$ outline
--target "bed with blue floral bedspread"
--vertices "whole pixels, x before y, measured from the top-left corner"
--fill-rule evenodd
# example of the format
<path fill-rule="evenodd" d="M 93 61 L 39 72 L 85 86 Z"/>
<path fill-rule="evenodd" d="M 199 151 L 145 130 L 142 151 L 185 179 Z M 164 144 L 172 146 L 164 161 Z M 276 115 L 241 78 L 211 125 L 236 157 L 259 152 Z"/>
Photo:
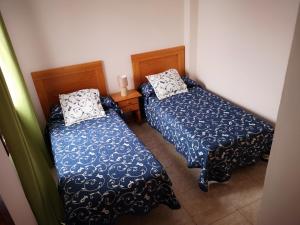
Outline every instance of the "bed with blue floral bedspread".
<path fill-rule="evenodd" d="M 106 110 L 106 116 L 101 118 L 92 119 L 65 127 L 60 107 L 58 106 L 53 110 L 48 124 L 48 130 L 51 146 L 59 181 L 59 190 L 64 204 L 66 219 L 66 224 L 79 224 L 83 225 L 88 224 L 113 224 L 118 216 L 126 214 L 144 214 L 160 204 L 168 205 L 171 209 L 176 209 L 180 207 L 172 190 L 170 180 L 164 169 L 157 159 L 142 144 L 127 126 L 118 114 L 120 111 L 105 107 L 112 102 L 108 100 L 104 106 Z"/>
<path fill-rule="evenodd" d="M 209 181 L 223 182 L 229 180 L 233 169 L 240 166 L 244 166 L 253 164 L 260 159 L 263 154 L 269 154 L 272 142 L 273 134 L 273 127 L 250 113 L 218 96 L 206 90 L 190 79 L 183 77 L 189 91 L 160 100 L 156 96 L 153 89 L 149 83 L 144 83 L 140 88 L 143 98 L 143 109 L 148 123 L 157 130 L 169 141 L 175 145 L 177 151 L 185 157 L 189 168 L 201 168 L 199 183 L 201 190 L 208 191 L 208 185 Z"/>

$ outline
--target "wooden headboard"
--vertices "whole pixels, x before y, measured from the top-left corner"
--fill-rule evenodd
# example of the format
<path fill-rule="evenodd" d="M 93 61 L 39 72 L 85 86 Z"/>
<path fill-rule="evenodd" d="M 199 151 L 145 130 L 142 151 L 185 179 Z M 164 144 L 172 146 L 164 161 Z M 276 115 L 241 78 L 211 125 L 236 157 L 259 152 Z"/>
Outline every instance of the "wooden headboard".
<path fill-rule="evenodd" d="M 40 101 L 44 114 L 47 120 L 49 115 L 51 107 L 52 107 L 59 102 L 58 94 L 68 93 L 76 91 L 82 89 L 92 88 L 99 89 L 101 95 L 103 96 L 107 95 L 106 85 L 103 70 L 103 64 L 101 60 L 93 62 L 69 66 L 57 68 L 34 72 L 32 72 L 32 78 Z"/>
<path fill-rule="evenodd" d="M 173 68 L 177 69 L 180 75 L 185 75 L 185 47 L 183 46 L 176 47 L 148 52 L 137 54 L 131 55 L 132 64 L 134 80 L 135 88 L 138 88 L 139 85 L 146 81 L 145 76 L 162 72 L 169 69 Z"/>

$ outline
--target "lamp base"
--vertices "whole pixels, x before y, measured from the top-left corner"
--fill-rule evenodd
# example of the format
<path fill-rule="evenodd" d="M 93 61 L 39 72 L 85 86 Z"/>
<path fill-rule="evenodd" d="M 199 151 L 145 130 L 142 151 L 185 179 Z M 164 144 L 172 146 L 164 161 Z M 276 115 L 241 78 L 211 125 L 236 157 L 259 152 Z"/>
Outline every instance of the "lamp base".
<path fill-rule="evenodd" d="M 128 95 L 127 88 L 125 87 L 123 88 L 121 88 L 121 96 L 127 96 Z"/>

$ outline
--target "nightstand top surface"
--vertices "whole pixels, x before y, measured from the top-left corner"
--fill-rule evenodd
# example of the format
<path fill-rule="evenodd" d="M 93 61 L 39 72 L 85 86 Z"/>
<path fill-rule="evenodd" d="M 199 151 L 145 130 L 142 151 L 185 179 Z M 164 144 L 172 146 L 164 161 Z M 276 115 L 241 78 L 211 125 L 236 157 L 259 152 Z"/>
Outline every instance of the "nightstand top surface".
<path fill-rule="evenodd" d="M 137 90 L 133 89 L 134 90 L 128 90 L 128 95 L 126 96 L 121 96 L 120 92 L 111 94 L 111 96 L 115 102 L 118 102 L 130 99 L 135 98 L 141 97 L 141 95 Z"/>

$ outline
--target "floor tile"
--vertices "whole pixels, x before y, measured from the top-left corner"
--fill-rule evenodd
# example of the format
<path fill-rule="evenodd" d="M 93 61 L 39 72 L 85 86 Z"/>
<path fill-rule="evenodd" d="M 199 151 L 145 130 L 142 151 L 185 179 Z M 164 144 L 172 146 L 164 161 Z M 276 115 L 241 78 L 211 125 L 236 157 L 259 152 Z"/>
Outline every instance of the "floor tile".
<path fill-rule="evenodd" d="M 196 223 L 200 225 L 209 224 L 225 216 L 230 214 L 236 210 L 236 208 L 222 196 L 218 197 L 214 197 L 214 195 L 209 192 L 206 193 L 201 191 L 198 187 L 193 187 L 184 193 L 176 194 L 179 200 L 186 210 L 191 216 Z"/>
<path fill-rule="evenodd" d="M 166 224 L 175 225 L 196 225 L 191 218 L 186 212 L 183 208 L 177 210 L 173 210 L 167 207 L 167 206 L 162 205 L 157 208 L 151 211 L 148 215 L 140 216 L 125 216 L 120 219 L 117 223 L 116 225 L 168 225 Z"/>
<path fill-rule="evenodd" d="M 260 199 L 238 210 L 239 212 L 253 224 L 256 224 L 257 222 L 257 218 L 260 207 L 261 201 Z"/>
<path fill-rule="evenodd" d="M 237 209 L 245 206 L 249 204 L 262 197 L 262 192 L 263 190 L 261 185 L 254 181 L 245 174 L 239 173 L 239 171 L 236 172 L 238 173 L 233 173 L 231 179 L 225 184 L 215 184 L 211 185 L 209 192 L 212 194 L 209 194 L 214 196 L 214 198 L 224 198 L 224 200 L 229 202 Z"/>
<path fill-rule="evenodd" d="M 154 225 L 152 224 L 159 225 L 171 224 L 174 225 L 195 225 L 191 218 L 187 213 L 183 207 L 181 209 L 177 210 L 171 210 L 167 207 L 165 206 L 161 206 L 151 212 L 151 217 L 144 217 L 142 221 L 142 225 Z"/>
<path fill-rule="evenodd" d="M 240 168 L 241 172 L 247 175 L 252 179 L 258 183 L 262 185 L 264 184 L 265 176 L 268 163 L 264 161 L 259 161 L 254 165 L 249 166 L 242 168 Z"/>
<path fill-rule="evenodd" d="M 212 224 L 213 225 L 251 225 L 246 219 L 246 218 L 242 216 L 239 212 L 236 212 L 223 218 L 219 220 Z"/>
<path fill-rule="evenodd" d="M 184 193 L 184 195 L 179 195 L 188 212 L 193 216 L 207 216 L 206 221 L 211 222 L 229 214 L 236 210 L 249 204 L 253 202 L 261 197 L 262 191 L 258 185 L 246 176 L 242 176 L 242 174 L 236 174 L 228 183 L 220 184 L 214 184 L 210 185 L 209 191 L 205 193 L 205 192 L 200 191 L 199 187 L 191 189 L 188 193 Z"/>
<path fill-rule="evenodd" d="M 255 215 L 259 206 L 258 202 L 262 195 L 263 186 L 267 163 L 263 162 L 259 162 L 255 165 L 235 170 L 230 180 L 226 183 L 211 184 L 209 188 L 209 192 L 203 192 L 199 189 L 198 182 L 200 171 L 198 168 L 192 169 L 187 168 L 185 159 L 175 149 L 173 145 L 168 142 L 155 130 L 145 123 L 139 125 L 132 123 L 130 127 L 145 145 L 156 157 L 162 164 L 166 170 L 173 184 L 173 189 L 178 199 L 182 206 L 181 210 L 172 210 L 165 206 L 161 206 L 151 211 L 149 215 L 143 216 L 125 216 L 120 219 L 117 225 L 180 225 L 212 225 L 223 225 L 221 224 L 232 225 L 238 224 L 247 225 L 255 221 Z"/>

